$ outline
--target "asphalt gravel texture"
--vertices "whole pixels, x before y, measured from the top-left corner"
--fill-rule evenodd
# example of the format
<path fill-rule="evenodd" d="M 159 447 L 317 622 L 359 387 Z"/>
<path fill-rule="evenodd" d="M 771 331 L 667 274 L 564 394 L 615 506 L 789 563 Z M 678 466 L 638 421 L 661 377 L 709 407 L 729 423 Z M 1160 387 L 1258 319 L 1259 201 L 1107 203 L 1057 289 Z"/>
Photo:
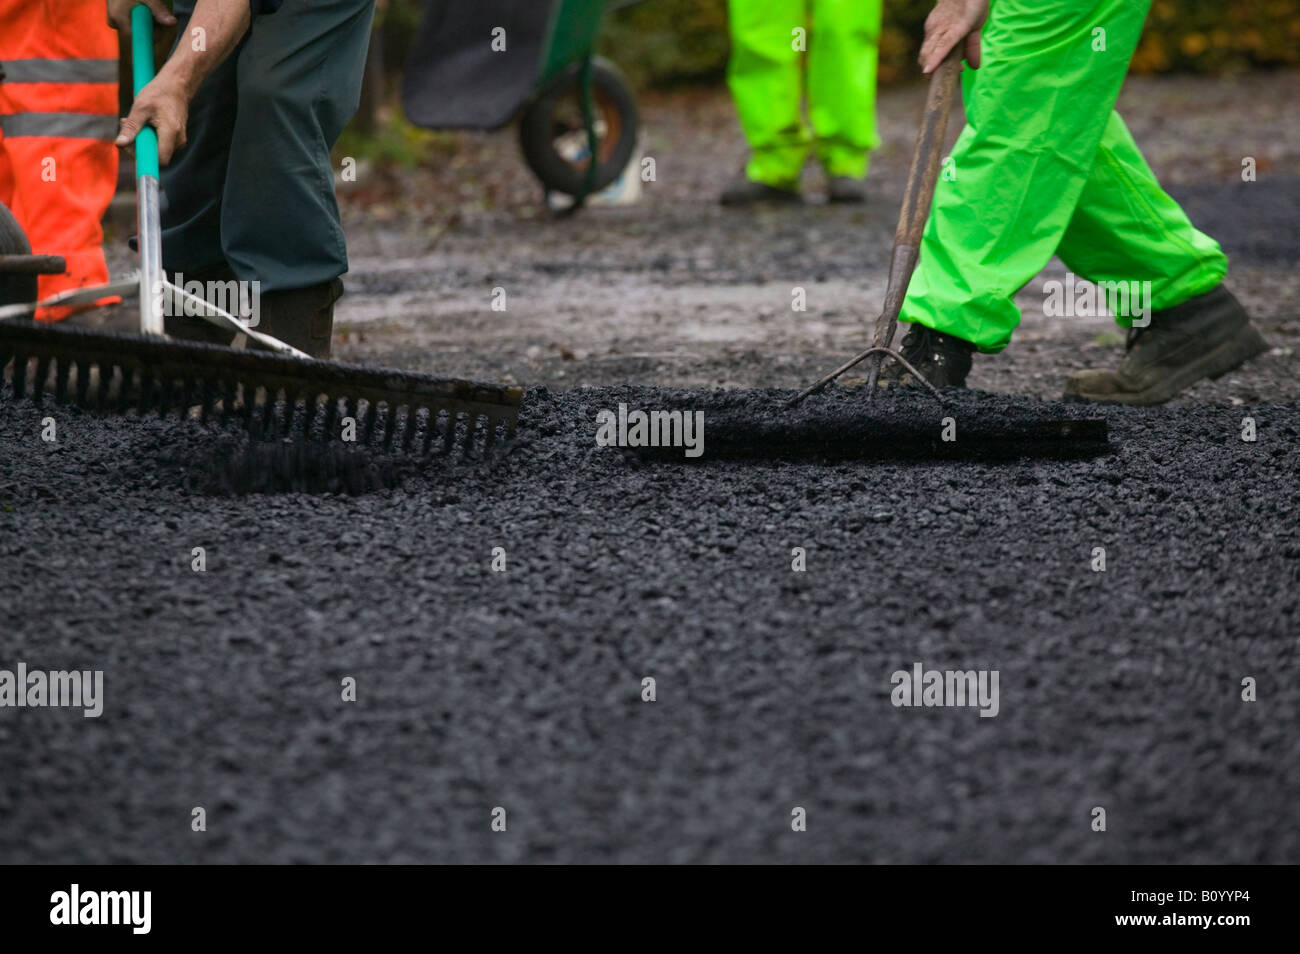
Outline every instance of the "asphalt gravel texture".
<path fill-rule="evenodd" d="M 1300 683 L 1296 679 L 1300 554 L 1300 408 L 1293 404 L 1104 410 L 1111 446 L 1090 459 L 933 462 L 708 460 L 708 418 L 749 400 L 766 414 L 784 395 L 589 388 L 527 394 L 519 436 L 509 451 L 477 464 L 358 457 L 378 478 L 364 493 L 239 492 L 239 440 L 190 422 L 108 418 L 0 399 L 0 668 L 104 670 L 104 714 L 93 720 L 70 708 L 0 708 L 0 862 L 1297 862 L 1300 850 Z M 646 460 L 594 442 L 598 411 L 688 402 L 706 413 L 704 461 Z M 999 671 L 998 715 L 967 707 L 895 707 L 892 673 L 924 669 Z M 1050 413 L 1031 398 L 973 394 L 952 399 L 957 425 L 977 412 Z M 807 419 L 853 413 L 862 395 L 848 388 L 817 397 Z M 41 440 L 43 416 L 56 418 L 56 441 Z M 206 832 L 191 830 L 195 807 L 206 810 Z M 506 831 L 491 830 L 495 808 L 505 809 Z M 194 547 L 205 548 L 206 571 L 193 570 Z M 806 810 L 806 832 L 791 829 L 796 808 Z M 1256 440 L 1243 441 L 1243 418 L 1255 420 Z M 1256 702 L 1243 701 L 1243 680 L 1254 680 Z"/>

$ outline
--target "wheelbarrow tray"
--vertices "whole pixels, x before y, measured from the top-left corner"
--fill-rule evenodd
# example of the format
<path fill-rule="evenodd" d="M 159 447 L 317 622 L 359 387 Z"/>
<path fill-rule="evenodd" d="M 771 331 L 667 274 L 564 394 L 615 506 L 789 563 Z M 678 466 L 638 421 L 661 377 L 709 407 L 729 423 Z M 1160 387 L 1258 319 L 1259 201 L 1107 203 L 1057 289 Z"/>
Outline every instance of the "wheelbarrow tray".
<path fill-rule="evenodd" d="M 408 121 L 429 129 L 468 129 L 495 130 L 509 123 L 538 88 L 573 62 L 591 53 L 606 0 L 429 0 L 403 76 L 402 102 Z M 504 28 L 505 49 L 492 49 L 495 29 Z"/>

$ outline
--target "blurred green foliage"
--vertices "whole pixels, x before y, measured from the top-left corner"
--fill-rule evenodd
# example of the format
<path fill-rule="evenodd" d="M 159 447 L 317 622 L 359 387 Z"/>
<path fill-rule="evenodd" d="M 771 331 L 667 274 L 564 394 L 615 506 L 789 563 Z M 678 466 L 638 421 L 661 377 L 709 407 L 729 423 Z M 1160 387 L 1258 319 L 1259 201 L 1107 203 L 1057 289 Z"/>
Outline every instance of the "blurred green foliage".
<path fill-rule="evenodd" d="M 1134 72 L 1187 71 L 1220 75 L 1260 66 L 1300 65 L 1300 0 L 1154 0 L 1143 37 L 1133 61 Z M 607 15 L 599 46 L 601 52 L 619 64 L 637 86 L 668 86 L 718 83 L 724 79 L 728 49 L 726 0 L 648 0 Z M 885 84 L 915 76 L 915 60 L 925 18 L 933 4 L 928 0 L 885 0 L 885 20 L 881 40 L 879 80 Z M 419 20 L 424 0 L 381 0 L 386 57 L 390 70 L 399 69 Z"/>
<path fill-rule="evenodd" d="M 431 160 L 439 150 L 452 151 L 454 144 L 453 136 L 445 132 L 420 129 L 407 121 L 399 110 L 387 109 L 377 118 L 372 131 L 367 132 L 360 129 L 356 123 L 350 123 L 343 131 L 332 152 L 335 157 L 351 157 L 357 160 L 368 160 L 383 165 L 396 165 L 405 168 L 415 168 Z"/>

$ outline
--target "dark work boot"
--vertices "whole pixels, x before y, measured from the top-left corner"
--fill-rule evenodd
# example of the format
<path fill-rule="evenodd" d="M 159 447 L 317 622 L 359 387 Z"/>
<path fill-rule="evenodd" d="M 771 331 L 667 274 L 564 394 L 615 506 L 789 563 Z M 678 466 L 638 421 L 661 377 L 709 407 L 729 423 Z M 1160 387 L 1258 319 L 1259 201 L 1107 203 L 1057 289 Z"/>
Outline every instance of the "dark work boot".
<path fill-rule="evenodd" d="M 966 378 L 972 366 L 972 357 L 975 347 L 971 342 L 914 323 L 901 343 L 900 352 L 930 384 L 937 388 L 964 388 Z M 913 387 L 920 386 L 911 373 L 897 360 L 886 357 L 878 379 L 878 387 Z"/>
<path fill-rule="evenodd" d="M 861 204 L 865 202 L 867 198 L 866 183 L 861 179 L 845 176 L 834 176 L 829 178 L 827 198 L 829 203 Z"/>
<path fill-rule="evenodd" d="M 1236 298 L 1221 284 L 1210 291 L 1167 309 L 1152 312 L 1149 326 L 1129 329 L 1125 356 L 1117 369 L 1092 369 L 1072 372 L 1066 380 L 1064 400 L 1145 405 L 1161 404 L 1201 379 L 1219 377 L 1267 349 L 1267 345 Z"/>
<path fill-rule="evenodd" d="M 331 281 L 303 288 L 262 293 L 260 299 L 260 315 L 255 330 L 268 334 L 318 359 L 330 358 L 334 303 L 343 295 L 343 282 L 336 278 Z M 260 347 L 250 339 L 250 347 Z"/>
<path fill-rule="evenodd" d="M 749 179 L 742 171 L 738 179 L 725 189 L 719 199 L 723 206 L 741 206 L 762 203 L 800 203 L 802 198 L 796 187 L 792 188 L 781 188 Z"/>
<path fill-rule="evenodd" d="M 182 310 L 184 306 L 172 299 L 164 298 L 173 313 L 164 313 L 164 331 L 171 338 L 230 346 L 236 335 L 229 330 L 215 325 L 197 314 L 185 314 Z M 174 283 L 179 276 L 183 285 L 196 280 L 206 287 L 218 281 L 230 288 L 238 287 L 227 283 L 237 282 L 236 275 L 227 263 L 223 262 L 217 265 L 204 268 L 191 272 L 166 272 L 167 281 Z M 227 311 L 232 309 L 227 301 L 219 304 L 223 304 Z"/>

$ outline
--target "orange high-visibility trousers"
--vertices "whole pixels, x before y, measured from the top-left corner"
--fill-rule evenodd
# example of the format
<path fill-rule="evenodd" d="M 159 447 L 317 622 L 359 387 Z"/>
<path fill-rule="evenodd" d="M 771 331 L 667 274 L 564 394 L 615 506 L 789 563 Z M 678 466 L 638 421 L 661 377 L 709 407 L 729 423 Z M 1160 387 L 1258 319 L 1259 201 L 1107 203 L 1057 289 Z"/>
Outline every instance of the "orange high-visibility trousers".
<path fill-rule="evenodd" d="M 67 273 L 40 277 L 38 284 L 40 298 L 60 291 L 107 282 L 108 273 L 102 249 L 102 219 L 116 189 L 119 156 L 113 143 L 118 125 L 118 36 L 106 22 L 105 0 L 0 0 L 0 147 L 0 195 L 26 233 L 34 253 L 64 256 L 67 262 Z M 36 317 L 49 321 L 65 317 L 71 309 L 44 309 Z"/>

